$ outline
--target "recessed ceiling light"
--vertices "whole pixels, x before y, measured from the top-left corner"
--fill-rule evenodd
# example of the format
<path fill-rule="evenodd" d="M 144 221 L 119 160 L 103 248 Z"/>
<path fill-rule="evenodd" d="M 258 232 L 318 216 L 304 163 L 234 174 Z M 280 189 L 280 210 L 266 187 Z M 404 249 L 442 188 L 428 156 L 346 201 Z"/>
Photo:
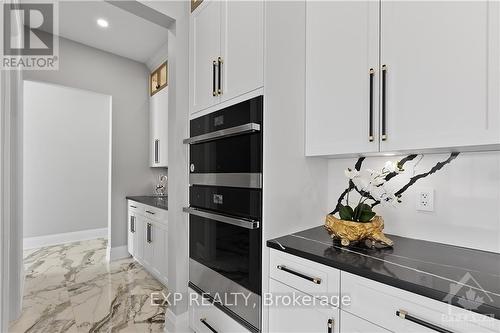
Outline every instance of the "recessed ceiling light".
<path fill-rule="evenodd" d="M 104 19 L 100 18 L 97 21 L 97 23 L 100 27 L 107 28 L 109 25 L 108 21 Z"/>

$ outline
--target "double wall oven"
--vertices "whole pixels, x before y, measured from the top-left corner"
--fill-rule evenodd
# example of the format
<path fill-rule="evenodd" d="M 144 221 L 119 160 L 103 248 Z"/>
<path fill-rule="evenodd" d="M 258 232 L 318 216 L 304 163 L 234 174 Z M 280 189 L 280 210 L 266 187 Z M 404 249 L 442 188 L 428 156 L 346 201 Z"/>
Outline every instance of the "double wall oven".
<path fill-rule="evenodd" d="M 199 293 L 208 296 L 217 307 L 254 332 L 260 331 L 261 325 L 262 215 L 263 95 L 203 116 L 190 121 L 190 138 L 183 141 L 190 146 L 190 186 L 189 190 L 190 206 L 183 210 L 189 214 L 189 253 L 190 257 L 189 270 L 190 287 Z"/>

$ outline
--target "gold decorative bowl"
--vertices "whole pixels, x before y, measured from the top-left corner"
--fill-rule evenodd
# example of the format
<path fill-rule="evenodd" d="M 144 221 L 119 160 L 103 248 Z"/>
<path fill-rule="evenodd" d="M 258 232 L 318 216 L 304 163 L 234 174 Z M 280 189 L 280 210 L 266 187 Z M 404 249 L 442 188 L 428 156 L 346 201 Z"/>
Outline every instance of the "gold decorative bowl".
<path fill-rule="evenodd" d="M 391 246 L 395 243 L 383 234 L 384 222 L 381 216 L 376 216 L 369 222 L 364 223 L 339 219 L 332 215 L 327 215 L 326 217 L 325 226 L 331 237 L 336 239 L 340 239 L 342 246 L 348 246 L 354 242 L 358 242 L 367 240 L 371 240 L 373 242 L 379 242 L 385 246 Z"/>

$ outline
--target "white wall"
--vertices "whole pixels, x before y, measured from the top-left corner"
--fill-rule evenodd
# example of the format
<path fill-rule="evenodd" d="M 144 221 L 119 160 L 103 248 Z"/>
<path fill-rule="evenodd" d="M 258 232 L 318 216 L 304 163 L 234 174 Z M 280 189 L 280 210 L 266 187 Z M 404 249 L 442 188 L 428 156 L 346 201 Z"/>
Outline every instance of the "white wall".
<path fill-rule="evenodd" d="M 108 213 L 110 172 L 111 96 L 73 88 L 39 82 L 24 81 L 24 115 L 23 122 L 24 130 L 23 145 L 24 161 L 23 219 L 24 237 L 33 237 L 108 227 Z"/>
<path fill-rule="evenodd" d="M 127 212 L 125 196 L 130 195 L 140 195 L 152 193 L 154 183 L 157 181 L 155 172 L 149 168 L 148 146 L 149 138 L 148 127 L 149 97 L 148 88 L 149 72 L 145 65 L 134 61 L 98 50 L 60 37 L 59 71 L 27 71 L 24 79 L 48 82 L 81 89 L 93 91 L 112 96 L 112 107 L 113 111 L 112 124 L 112 169 L 111 228 L 112 232 L 110 242 L 113 247 L 125 246 L 127 241 L 127 230 L 126 217 Z"/>
<path fill-rule="evenodd" d="M 408 237 L 427 240 L 496 252 L 500 253 L 500 152 L 486 152 L 484 153 L 463 153 L 440 171 L 421 180 L 404 193 L 402 198 L 403 202 L 395 207 L 389 207 L 377 206 L 374 210 L 385 219 L 385 232 Z M 344 170 L 348 167 L 353 168 L 356 159 L 329 160 L 328 196 L 329 210 L 334 210 L 339 195 L 347 186 L 347 180 L 344 175 Z M 446 159 L 450 155 L 444 154 L 426 155 L 419 163 L 417 159 L 406 164 L 404 173 L 389 183 L 390 188 L 399 189 L 414 174 L 419 174 L 427 171 L 438 162 Z M 420 189 L 435 189 L 434 212 L 424 212 L 416 210 L 416 195 Z M 363 168 L 381 168 L 387 160 L 399 160 L 402 156 L 367 158 L 363 164 Z"/>

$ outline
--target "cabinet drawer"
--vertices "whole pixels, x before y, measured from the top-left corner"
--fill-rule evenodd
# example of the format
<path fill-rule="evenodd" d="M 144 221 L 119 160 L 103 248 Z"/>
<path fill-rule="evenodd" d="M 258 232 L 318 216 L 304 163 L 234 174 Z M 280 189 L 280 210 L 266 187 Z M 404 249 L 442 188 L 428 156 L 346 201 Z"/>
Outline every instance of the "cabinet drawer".
<path fill-rule="evenodd" d="M 304 294 L 284 284 L 271 279 L 269 285 L 270 291 L 275 297 L 272 304 L 268 303 L 269 311 L 269 332 L 276 333 L 339 333 L 339 309 L 328 305 L 323 305 L 318 299 L 317 304 L 310 303 L 312 296 Z M 289 300 L 292 298 L 296 299 L 298 304 L 294 304 Z"/>
<path fill-rule="evenodd" d="M 153 206 L 146 205 L 132 200 L 128 200 L 128 208 L 129 214 L 132 213 L 139 214 L 152 220 L 160 223 L 167 224 L 168 218 L 168 211 L 163 209 L 158 208 Z"/>
<path fill-rule="evenodd" d="M 158 208 L 152 206 L 144 205 L 143 212 L 143 213 L 147 218 L 152 219 L 152 220 L 157 222 L 166 224 L 168 220 L 168 211 Z"/>
<path fill-rule="evenodd" d="M 341 332 L 344 333 L 390 333 L 390 331 L 378 326 L 371 323 L 363 319 L 353 315 L 341 310 L 340 313 Z"/>
<path fill-rule="evenodd" d="M 198 300 L 190 302 L 189 315 L 189 327 L 197 333 L 211 333 L 215 332 L 220 333 L 250 333 L 250 331 L 241 325 L 222 311 L 213 305 L 208 303 L 208 301 L 202 302 L 202 297 L 198 293 L 197 296 L 192 298 Z M 196 294 L 196 292 L 189 288 L 187 292 Z"/>
<path fill-rule="evenodd" d="M 380 283 L 351 274 L 343 272 L 341 274 L 342 284 L 342 296 L 350 295 L 351 299 L 350 307 L 343 307 L 344 310 L 394 332 L 409 333 L 440 332 L 439 328 L 456 333 L 491 333 L 500 331 L 500 321 L 465 310 L 454 306 Z M 396 315 L 397 311 L 405 311 L 408 315 L 405 319 Z M 424 322 L 419 324 L 411 320 L 415 318 Z M 434 325 L 438 328 L 431 328 L 428 324 Z"/>
<path fill-rule="evenodd" d="M 298 257 L 274 250 L 270 250 L 270 277 L 307 294 L 316 296 L 335 295 L 339 295 L 340 291 L 340 270 L 323 265 Z"/>
<path fill-rule="evenodd" d="M 144 205 L 140 203 L 131 200 L 127 200 L 127 204 L 128 210 L 129 212 L 138 213 L 139 213 L 144 210 Z"/>

